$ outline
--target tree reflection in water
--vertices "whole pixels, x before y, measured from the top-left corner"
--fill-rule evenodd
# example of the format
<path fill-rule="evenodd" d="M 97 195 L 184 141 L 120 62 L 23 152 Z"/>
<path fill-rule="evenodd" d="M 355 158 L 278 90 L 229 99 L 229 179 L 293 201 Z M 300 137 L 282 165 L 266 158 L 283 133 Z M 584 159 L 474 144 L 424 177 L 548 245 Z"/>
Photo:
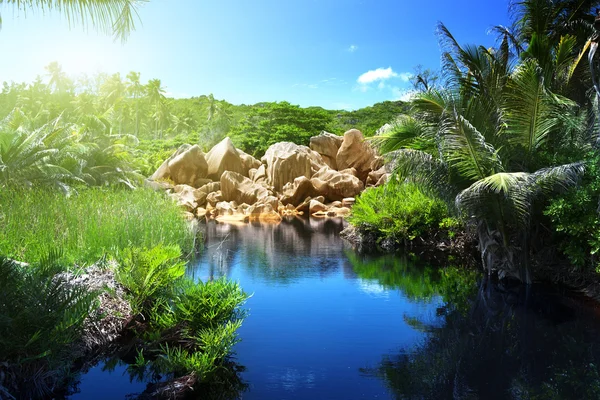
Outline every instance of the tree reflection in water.
<path fill-rule="evenodd" d="M 536 285 L 529 287 L 496 282 L 488 278 L 477 278 L 478 274 L 457 268 L 415 267 L 409 257 L 400 258 L 395 262 L 386 257 L 365 261 L 349 256 L 359 277 L 378 280 L 384 286 L 397 288 L 411 299 L 428 302 L 437 295 L 443 302 L 443 306 L 438 307 L 436 321 L 422 321 L 420 317 L 405 316 L 405 320 L 415 329 L 427 333 L 422 343 L 413 348 L 405 349 L 398 354 L 385 356 L 378 367 L 362 369 L 362 373 L 383 379 L 397 399 L 600 399 L 600 380 L 598 367 L 600 360 L 600 326 L 597 307 L 580 298 Z"/>

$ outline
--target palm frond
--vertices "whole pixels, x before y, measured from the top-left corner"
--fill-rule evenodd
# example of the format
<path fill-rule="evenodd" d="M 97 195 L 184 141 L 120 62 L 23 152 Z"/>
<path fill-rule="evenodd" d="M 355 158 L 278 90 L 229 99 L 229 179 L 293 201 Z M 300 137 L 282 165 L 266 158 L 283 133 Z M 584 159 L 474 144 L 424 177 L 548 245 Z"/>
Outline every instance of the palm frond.
<path fill-rule="evenodd" d="M 102 32 L 114 35 L 115 39 L 126 40 L 129 35 L 135 28 L 135 23 L 139 18 L 137 12 L 140 5 L 148 0 L 0 0 L 0 4 L 8 4 L 14 6 L 18 10 L 24 13 L 38 10 L 43 13 L 50 12 L 56 12 L 64 16 L 67 20 L 70 26 L 77 24 L 85 26 L 90 26 L 95 29 Z"/>

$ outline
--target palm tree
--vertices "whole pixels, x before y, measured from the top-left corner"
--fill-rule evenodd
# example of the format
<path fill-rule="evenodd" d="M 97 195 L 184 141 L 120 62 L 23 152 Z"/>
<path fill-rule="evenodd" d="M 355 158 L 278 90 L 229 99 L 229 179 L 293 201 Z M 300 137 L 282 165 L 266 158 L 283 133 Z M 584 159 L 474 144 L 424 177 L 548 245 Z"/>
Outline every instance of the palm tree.
<path fill-rule="evenodd" d="M 114 35 L 115 38 L 125 40 L 128 36 L 135 28 L 135 22 L 138 17 L 137 10 L 146 0 L 27 0 L 0 0 L 0 4 L 7 4 L 11 5 L 18 11 L 25 13 L 34 10 L 38 10 L 42 12 L 57 12 L 66 18 L 70 26 L 80 24 L 86 26 L 91 26 L 95 29 L 105 33 Z"/>
<path fill-rule="evenodd" d="M 146 94 L 153 111 L 152 117 L 155 123 L 155 137 L 159 137 L 159 126 L 167 120 L 169 115 L 166 104 L 165 90 L 162 86 L 160 79 L 151 79 L 146 86 Z"/>
<path fill-rule="evenodd" d="M 557 188 L 573 185 L 584 169 L 580 162 L 549 167 L 547 153 L 574 146 L 571 135 L 585 136 L 586 110 L 580 110 L 573 101 L 552 91 L 567 90 L 583 56 L 575 51 L 574 40 L 569 36 L 559 40 L 557 46 L 549 51 L 548 58 L 540 62 L 531 46 L 522 52 L 518 60 L 509 34 L 504 31 L 498 48 L 490 49 L 480 46 L 460 46 L 445 26 L 440 25 L 442 43 L 446 50 L 443 54 L 445 81 L 442 89 L 430 89 L 419 94 L 412 102 L 413 113 L 398 120 L 392 130 L 374 139 L 384 152 L 389 152 L 396 173 L 417 183 L 453 204 L 459 212 L 476 225 L 484 267 L 500 271 L 501 276 L 513 276 L 525 282 L 532 282 L 528 266 L 528 247 L 531 217 L 535 200 L 542 194 Z"/>
<path fill-rule="evenodd" d="M 135 128 L 134 133 L 136 136 L 139 134 L 140 120 L 140 106 L 139 99 L 143 96 L 144 92 L 144 86 L 140 82 L 140 73 L 131 71 L 126 77 L 127 79 L 127 91 L 129 95 L 133 97 L 133 100 L 135 104 Z"/>

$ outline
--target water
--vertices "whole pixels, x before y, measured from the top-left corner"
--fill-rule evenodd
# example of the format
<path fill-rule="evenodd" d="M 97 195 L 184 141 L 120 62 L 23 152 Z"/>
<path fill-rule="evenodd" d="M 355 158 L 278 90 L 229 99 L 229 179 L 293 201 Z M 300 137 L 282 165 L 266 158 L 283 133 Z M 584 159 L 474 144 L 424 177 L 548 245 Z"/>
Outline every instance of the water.
<path fill-rule="evenodd" d="M 432 266 L 413 256 L 359 256 L 340 239 L 342 220 L 294 219 L 275 225 L 240 225 L 210 224 L 206 225 L 206 246 L 201 259 L 190 267 L 189 274 L 197 279 L 208 280 L 224 276 L 239 281 L 244 289 L 253 295 L 246 304 L 249 314 L 239 332 L 242 341 L 236 346 L 235 362 L 244 368 L 241 377 L 248 387 L 238 395 L 243 399 L 445 399 L 564 398 L 591 399 L 600 398 L 600 322 L 595 304 L 554 288 L 535 287 L 528 289 L 497 284 L 481 279 L 479 273 L 448 264 Z M 120 370 L 107 374 L 99 368 L 82 377 L 77 399 L 121 398 L 144 389 Z M 117 388 L 109 397 L 94 389 L 99 381 Z"/>

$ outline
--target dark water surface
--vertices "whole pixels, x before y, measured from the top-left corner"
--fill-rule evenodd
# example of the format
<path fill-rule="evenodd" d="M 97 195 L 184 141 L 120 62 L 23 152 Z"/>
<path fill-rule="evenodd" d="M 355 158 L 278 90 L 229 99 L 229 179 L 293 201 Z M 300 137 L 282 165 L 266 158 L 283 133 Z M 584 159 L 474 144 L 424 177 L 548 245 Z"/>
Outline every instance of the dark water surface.
<path fill-rule="evenodd" d="M 246 304 L 249 314 L 238 333 L 242 341 L 236 346 L 235 362 L 244 368 L 241 377 L 248 387 L 238 395 L 243 399 L 476 399 L 533 398 L 600 399 L 600 321 L 595 304 L 553 288 L 532 287 L 528 289 L 496 284 L 482 279 L 478 273 L 450 263 L 432 266 L 413 256 L 359 256 L 339 238 L 341 220 L 295 219 L 276 225 L 206 225 L 206 246 L 201 259 L 190 267 L 189 275 L 205 281 L 225 276 L 240 282 L 245 291 L 254 294 Z M 76 399 L 123 398 L 128 394 L 143 391 L 143 383 L 130 381 L 122 366 L 109 374 L 99 367 L 82 377 Z M 102 392 L 102 386 L 112 388 L 110 392 Z"/>

